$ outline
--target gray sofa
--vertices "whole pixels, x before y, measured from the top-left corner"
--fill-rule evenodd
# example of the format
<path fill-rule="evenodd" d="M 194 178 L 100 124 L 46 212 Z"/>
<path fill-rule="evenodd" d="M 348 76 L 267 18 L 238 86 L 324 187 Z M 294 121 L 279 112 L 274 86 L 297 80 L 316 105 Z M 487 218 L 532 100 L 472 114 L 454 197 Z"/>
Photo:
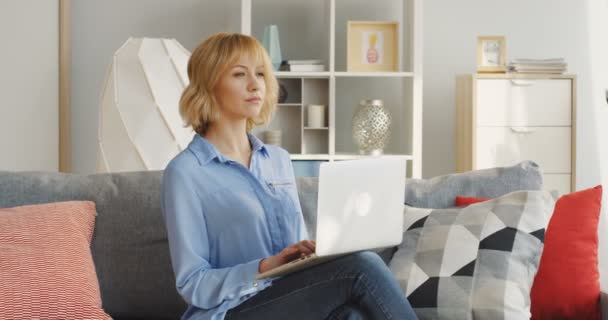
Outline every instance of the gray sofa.
<path fill-rule="evenodd" d="M 117 320 L 126 319 L 179 319 L 186 306 L 176 291 L 173 273 L 171 268 L 166 233 L 161 215 L 159 198 L 162 172 L 143 172 L 87 175 L 32 172 L 0 172 L 0 208 L 31 204 L 70 200 L 91 200 L 95 202 L 98 213 L 92 245 L 92 252 L 100 285 L 104 310 Z M 405 202 L 414 206 L 429 207 L 449 207 L 456 195 L 467 195 L 483 197 L 495 197 L 517 189 L 541 189 L 542 180 L 538 166 L 531 162 L 525 162 L 512 167 L 492 169 L 462 174 L 444 176 L 426 180 L 410 180 L 405 191 Z M 297 178 L 299 194 L 306 223 L 312 237 L 314 237 L 317 188 L 317 178 Z M 389 249 L 380 252 L 385 261 L 390 261 L 393 251 Z"/>

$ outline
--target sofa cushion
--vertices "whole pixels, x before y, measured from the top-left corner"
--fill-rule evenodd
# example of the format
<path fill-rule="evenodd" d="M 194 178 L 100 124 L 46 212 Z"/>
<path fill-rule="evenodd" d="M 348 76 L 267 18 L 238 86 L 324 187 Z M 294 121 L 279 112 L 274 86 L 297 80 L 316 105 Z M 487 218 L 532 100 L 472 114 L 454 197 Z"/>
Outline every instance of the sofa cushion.
<path fill-rule="evenodd" d="M 598 263 L 598 226 L 601 208 L 602 186 L 597 187 L 568 194 L 563 196 L 557 201 L 553 215 L 550 220 L 547 229 L 545 245 L 541 258 L 539 269 L 532 288 L 532 319 L 538 320 L 549 319 L 600 319 L 600 291 Z"/>
<path fill-rule="evenodd" d="M 440 176 L 429 179 L 407 179 L 405 194 L 405 203 L 413 207 L 434 208 L 445 208 L 452 207 L 456 196 L 470 196 L 488 198 L 494 198 L 518 190 L 540 190 L 542 186 L 542 174 L 538 165 L 531 161 L 525 161 L 513 166 L 479 170 Z"/>
<path fill-rule="evenodd" d="M 518 191 L 492 200 L 462 208 L 440 209 L 424 209 L 405 206 L 404 215 L 404 233 L 403 240 L 389 265 L 399 282 L 414 310 L 420 319 L 528 319 L 530 315 L 530 290 L 539 262 L 546 223 L 553 209 L 554 200 L 546 191 Z"/>
<path fill-rule="evenodd" d="M 598 262 L 598 225 L 601 208 L 602 186 L 592 188 L 564 195 L 558 199 L 553 213 L 548 223 L 543 252 L 541 258 L 538 272 L 534 280 L 531 293 L 531 305 L 532 319 L 538 320 L 545 319 L 600 319 L 600 294 Z M 454 203 L 458 206 L 487 201 L 487 198 L 457 197 Z M 583 277 L 568 277 L 563 275 L 586 275 Z"/>
<path fill-rule="evenodd" d="M 98 214 L 91 248 L 100 285 L 103 307 L 114 319 L 175 319 L 185 311 L 186 305 L 176 291 L 174 275 L 171 267 L 166 233 L 160 210 L 160 198 L 161 172 L 141 172 L 87 175 L 31 172 L 0 172 L 0 207 L 11 207 L 21 205 L 73 200 L 90 200 L 96 204 Z"/>
<path fill-rule="evenodd" d="M 492 199 L 490 198 L 479 198 L 475 197 L 457 196 L 453 204 L 457 207 L 466 206 L 477 203 L 487 201 Z"/>
<path fill-rule="evenodd" d="M 23 206 L 0 209 L 0 318 L 17 320 L 44 319 L 111 319 L 102 309 L 98 282 L 90 250 L 91 240 L 95 223 L 95 204 L 91 202 L 73 201 Z"/>

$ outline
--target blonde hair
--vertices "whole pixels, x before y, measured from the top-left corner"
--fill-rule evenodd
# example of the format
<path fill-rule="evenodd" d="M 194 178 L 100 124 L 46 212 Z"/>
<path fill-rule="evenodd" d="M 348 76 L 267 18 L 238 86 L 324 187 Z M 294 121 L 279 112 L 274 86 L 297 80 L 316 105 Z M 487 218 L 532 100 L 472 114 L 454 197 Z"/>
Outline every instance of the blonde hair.
<path fill-rule="evenodd" d="M 263 64 L 266 91 L 261 110 L 258 116 L 247 119 L 246 129 L 248 132 L 256 126 L 264 125 L 270 121 L 275 111 L 278 97 L 278 84 L 274 75 L 270 59 L 262 45 L 254 37 L 237 33 L 221 33 L 213 34 L 196 48 L 189 59 L 187 71 L 190 82 L 183 92 L 179 104 L 179 110 L 186 126 L 192 126 L 195 132 L 204 135 L 211 124 L 219 118 L 218 102 L 215 96 L 215 90 L 223 74 L 243 56 L 247 56 L 253 60 Z"/>

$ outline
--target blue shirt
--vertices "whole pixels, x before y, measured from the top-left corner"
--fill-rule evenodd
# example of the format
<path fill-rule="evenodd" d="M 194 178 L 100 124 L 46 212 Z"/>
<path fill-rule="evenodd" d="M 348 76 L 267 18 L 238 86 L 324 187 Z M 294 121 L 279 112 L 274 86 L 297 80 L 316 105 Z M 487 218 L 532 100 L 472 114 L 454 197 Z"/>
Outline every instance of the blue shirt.
<path fill-rule="evenodd" d="M 308 238 L 298 197 L 293 170 L 288 152 L 277 146 L 265 145 L 254 135 L 248 134 L 252 150 L 250 169 L 223 155 L 203 137 L 196 134 L 189 146 L 170 162 L 164 172 L 162 187 L 161 206 L 167 230 L 172 264 L 176 279 L 177 290 L 189 306 L 182 319 L 223 319 L 228 310 L 235 307 L 271 285 L 273 279 L 255 280 L 261 259 L 277 254 L 287 246 Z"/>

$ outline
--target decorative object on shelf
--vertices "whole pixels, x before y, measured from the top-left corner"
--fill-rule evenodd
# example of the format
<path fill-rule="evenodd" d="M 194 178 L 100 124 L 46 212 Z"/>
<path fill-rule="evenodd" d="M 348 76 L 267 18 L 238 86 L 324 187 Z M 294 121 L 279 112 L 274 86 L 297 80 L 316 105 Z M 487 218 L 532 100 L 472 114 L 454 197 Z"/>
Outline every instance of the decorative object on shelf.
<path fill-rule="evenodd" d="M 527 74 L 532 73 L 555 74 L 562 74 L 566 72 L 567 68 L 567 64 L 564 58 L 531 59 L 527 58 L 519 58 L 511 60 L 507 67 L 507 71 L 511 73 L 520 73 Z"/>
<path fill-rule="evenodd" d="M 97 172 L 115 172 L 153 170 L 163 170 L 169 161 L 188 145 L 195 133 L 190 127 L 184 128 L 178 106 L 182 91 L 189 82 L 187 74 L 187 64 L 191 54 L 174 39 L 129 38 L 115 53 L 110 67 L 105 79 L 100 99 L 98 141 Z"/>
<path fill-rule="evenodd" d="M 279 71 L 306 72 L 321 72 L 325 71 L 325 66 L 322 62 L 322 60 L 286 60 L 282 62 Z"/>
<path fill-rule="evenodd" d="M 504 36 L 478 36 L 477 55 L 477 73 L 506 73 L 506 42 Z"/>
<path fill-rule="evenodd" d="M 347 32 L 347 71 L 398 71 L 398 22 L 382 21 L 348 21 Z"/>
<path fill-rule="evenodd" d="M 353 117 L 352 126 L 352 133 L 355 144 L 359 147 L 359 152 L 362 154 L 379 155 L 383 154 L 383 150 L 390 139 L 391 124 L 392 120 L 390 114 L 383 104 L 382 100 L 374 99 L 376 100 L 361 100 L 359 105 Z"/>
<path fill-rule="evenodd" d="M 321 128 L 326 127 L 325 122 L 325 109 L 326 109 L 325 105 L 314 105 L 312 104 L 307 106 L 307 127 L 312 128 Z"/>
<path fill-rule="evenodd" d="M 284 84 L 280 80 L 278 81 L 279 87 L 279 92 L 278 103 L 285 103 L 287 100 L 288 96 L 288 92 Z"/>
<path fill-rule="evenodd" d="M 275 71 L 278 71 L 282 61 L 280 44 L 278 27 L 275 25 L 267 25 L 264 30 L 263 41 L 263 46 L 267 51 L 269 55 L 272 64 Z"/>
<path fill-rule="evenodd" d="M 263 141 L 264 143 L 274 145 L 281 146 L 281 134 L 282 134 L 281 130 L 265 130 L 263 134 Z"/>

